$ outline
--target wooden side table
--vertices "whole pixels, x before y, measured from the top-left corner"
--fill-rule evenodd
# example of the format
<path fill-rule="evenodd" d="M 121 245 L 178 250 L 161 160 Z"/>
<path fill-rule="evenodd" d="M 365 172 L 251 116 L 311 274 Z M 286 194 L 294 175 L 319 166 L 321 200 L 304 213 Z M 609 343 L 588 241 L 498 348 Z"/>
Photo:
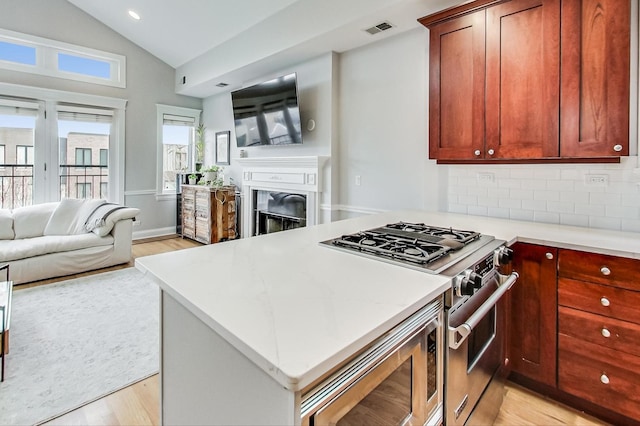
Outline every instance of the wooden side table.
<path fill-rule="evenodd" d="M 0 365 L 0 382 L 4 381 L 5 358 L 9 351 L 8 347 L 9 337 L 9 333 L 11 313 L 11 305 L 12 299 L 13 283 L 9 278 L 9 264 L 0 265 L 0 272 L 5 271 L 5 281 L 0 281 L 0 356 L 1 360 Z"/>

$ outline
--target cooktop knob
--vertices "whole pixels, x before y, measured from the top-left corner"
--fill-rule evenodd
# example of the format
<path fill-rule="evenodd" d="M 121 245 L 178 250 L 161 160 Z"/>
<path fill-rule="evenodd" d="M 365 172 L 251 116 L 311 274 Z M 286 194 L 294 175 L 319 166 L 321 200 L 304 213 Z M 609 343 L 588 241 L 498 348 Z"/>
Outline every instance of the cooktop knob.
<path fill-rule="evenodd" d="M 474 272 L 470 272 L 467 278 L 470 281 L 474 288 L 479 289 L 482 285 L 482 276 Z"/>
<path fill-rule="evenodd" d="M 504 265 L 508 264 L 512 261 L 513 257 L 513 250 L 507 247 L 501 247 L 503 248 L 499 249 L 498 256 L 498 262 L 500 265 Z"/>
<path fill-rule="evenodd" d="M 464 277 L 460 282 L 459 291 L 460 295 L 463 296 L 471 296 L 474 294 L 475 290 L 473 283 L 468 278 Z"/>

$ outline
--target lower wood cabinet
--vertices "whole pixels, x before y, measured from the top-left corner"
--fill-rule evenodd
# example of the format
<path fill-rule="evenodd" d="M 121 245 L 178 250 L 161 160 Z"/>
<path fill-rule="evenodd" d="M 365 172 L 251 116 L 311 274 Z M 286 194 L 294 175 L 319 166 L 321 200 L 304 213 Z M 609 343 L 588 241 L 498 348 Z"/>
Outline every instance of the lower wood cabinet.
<path fill-rule="evenodd" d="M 510 317 L 510 356 L 514 380 L 615 424 L 636 423 L 640 421 L 640 393 L 634 391 L 640 382 L 640 280 L 636 273 L 640 270 L 640 260 L 529 244 L 517 243 L 512 247 L 514 251 L 513 269 L 521 274 L 511 293 L 512 310 Z"/>
<path fill-rule="evenodd" d="M 557 249 L 533 244 L 516 243 L 513 247 L 514 255 L 512 268 L 521 275 L 511 290 L 511 304 L 509 337 L 510 335 L 509 354 L 513 372 L 538 382 L 552 386 L 556 386 L 556 320 L 557 314 L 556 267 Z"/>
<path fill-rule="evenodd" d="M 236 220 L 235 187 L 231 186 L 223 187 L 211 187 L 195 185 L 182 185 L 182 236 L 207 244 L 236 238 Z"/>

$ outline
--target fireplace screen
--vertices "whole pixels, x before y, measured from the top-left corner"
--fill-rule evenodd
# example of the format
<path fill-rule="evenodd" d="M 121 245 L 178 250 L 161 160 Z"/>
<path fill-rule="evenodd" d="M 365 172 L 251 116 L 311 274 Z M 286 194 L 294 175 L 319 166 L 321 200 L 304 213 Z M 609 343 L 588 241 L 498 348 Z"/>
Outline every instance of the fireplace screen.
<path fill-rule="evenodd" d="M 306 226 L 307 212 L 307 204 L 306 195 L 295 194 L 291 193 L 266 191 L 255 191 L 256 200 L 254 204 L 256 207 L 255 213 L 256 227 L 256 235 L 260 235 L 275 232 L 302 227 Z"/>

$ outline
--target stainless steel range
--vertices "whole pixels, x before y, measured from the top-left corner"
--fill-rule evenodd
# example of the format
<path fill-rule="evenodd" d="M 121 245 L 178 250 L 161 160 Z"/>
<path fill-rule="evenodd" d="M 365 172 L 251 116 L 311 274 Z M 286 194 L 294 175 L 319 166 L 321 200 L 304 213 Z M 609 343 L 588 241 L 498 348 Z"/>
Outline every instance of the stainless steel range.
<path fill-rule="evenodd" d="M 341 250 L 430 273 L 444 275 L 452 278 L 452 288 L 445 293 L 444 304 L 444 322 L 447 333 L 443 333 L 445 362 L 440 364 L 444 370 L 444 423 L 448 425 L 462 425 L 468 422 L 479 423 L 491 423 L 501 405 L 503 380 L 498 371 L 505 361 L 504 321 L 506 316 L 500 302 L 502 297 L 516 281 L 518 274 L 502 275 L 498 268 L 511 262 L 512 253 L 502 240 L 473 231 L 432 226 L 421 223 L 398 222 L 332 239 L 321 243 Z"/>

